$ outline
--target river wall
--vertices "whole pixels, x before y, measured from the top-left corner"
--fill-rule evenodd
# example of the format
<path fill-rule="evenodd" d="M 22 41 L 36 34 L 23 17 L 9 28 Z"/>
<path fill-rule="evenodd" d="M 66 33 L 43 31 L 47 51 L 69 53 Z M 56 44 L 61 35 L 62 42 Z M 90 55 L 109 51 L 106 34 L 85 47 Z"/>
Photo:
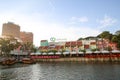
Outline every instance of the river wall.
<path fill-rule="evenodd" d="M 115 57 L 113 58 L 92 58 L 78 57 L 67 57 L 65 58 L 64 56 L 64 58 L 50 59 L 35 59 L 36 62 L 66 62 L 64 61 L 68 62 L 66 61 L 70 62 L 74 61 L 81 62 L 116 62 L 120 61 L 120 58 Z"/>

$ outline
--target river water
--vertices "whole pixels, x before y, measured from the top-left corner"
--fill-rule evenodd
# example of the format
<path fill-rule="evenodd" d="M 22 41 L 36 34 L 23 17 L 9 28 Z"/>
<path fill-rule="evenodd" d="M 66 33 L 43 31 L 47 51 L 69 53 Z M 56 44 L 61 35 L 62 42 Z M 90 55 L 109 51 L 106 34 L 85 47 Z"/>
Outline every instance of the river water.
<path fill-rule="evenodd" d="M 10 66 L 0 66 L 0 80 L 120 80 L 120 63 L 88 63 L 72 62 L 40 62 L 42 63 L 31 64 L 33 65 L 23 64 L 17 64 Z"/>

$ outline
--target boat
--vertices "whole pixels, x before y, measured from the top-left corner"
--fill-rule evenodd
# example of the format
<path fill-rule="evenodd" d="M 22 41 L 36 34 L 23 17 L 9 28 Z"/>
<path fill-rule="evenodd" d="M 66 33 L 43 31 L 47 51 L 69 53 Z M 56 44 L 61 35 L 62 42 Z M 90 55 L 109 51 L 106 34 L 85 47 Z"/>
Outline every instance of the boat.
<path fill-rule="evenodd" d="M 29 64 L 35 63 L 35 62 L 33 59 L 29 58 L 23 58 L 22 61 L 22 63 Z"/>
<path fill-rule="evenodd" d="M 16 63 L 16 59 L 14 58 L 7 58 L 9 59 L 5 59 L 0 63 L 3 65 L 11 65 Z"/>

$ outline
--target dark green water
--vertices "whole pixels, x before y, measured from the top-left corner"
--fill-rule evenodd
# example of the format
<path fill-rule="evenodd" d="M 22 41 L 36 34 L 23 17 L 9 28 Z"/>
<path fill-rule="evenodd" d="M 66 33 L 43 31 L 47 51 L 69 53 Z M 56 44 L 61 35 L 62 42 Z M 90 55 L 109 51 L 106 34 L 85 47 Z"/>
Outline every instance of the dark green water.
<path fill-rule="evenodd" d="M 46 62 L 45 63 L 41 62 L 43 63 L 38 63 L 30 65 L 26 64 L 17 64 L 10 66 L 0 66 L 0 80 L 120 80 L 120 63 L 88 63 L 72 62 L 52 62 L 54 63 Z"/>

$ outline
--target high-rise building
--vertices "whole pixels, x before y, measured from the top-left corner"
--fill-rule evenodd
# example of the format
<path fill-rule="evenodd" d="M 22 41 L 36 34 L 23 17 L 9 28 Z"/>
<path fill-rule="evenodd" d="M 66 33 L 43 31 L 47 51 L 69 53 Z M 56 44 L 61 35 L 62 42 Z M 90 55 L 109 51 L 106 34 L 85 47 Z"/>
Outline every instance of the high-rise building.
<path fill-rule="evenodd" d="M 20 26 L 15 24 L 11 22 L 7 22 L 9 23 L 4 23 L 2 29 L 2 36 L 10 36 L 18 38 L 20 38 Z"/>
<path fill-rule="evenodd" d="M 20 37 L 23 42 L 24 43 L 28 43 L 26 42 L 33 43 L 33 33 L 31 32 L 20 32 Z"/>

